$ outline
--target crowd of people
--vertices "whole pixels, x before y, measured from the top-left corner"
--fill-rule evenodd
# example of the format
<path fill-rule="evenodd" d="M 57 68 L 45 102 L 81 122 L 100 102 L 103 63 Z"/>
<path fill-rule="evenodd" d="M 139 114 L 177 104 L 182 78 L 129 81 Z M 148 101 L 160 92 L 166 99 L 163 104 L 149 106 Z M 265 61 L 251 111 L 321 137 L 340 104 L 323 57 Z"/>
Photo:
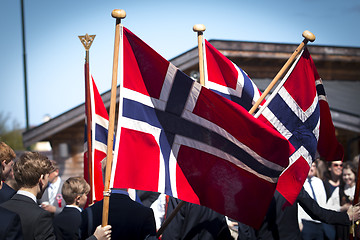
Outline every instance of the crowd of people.
<path fill-rule="evenodd" d="M 26 152 L 17 158 L 13 150 L 5 142 L 0 142 L 0 158 L 1 162 L 0 173 L 0 240 L 5 239 L 90 239 L 94 240 L 117 239 L 160 239 L 164 240 L 179 239 L 248 239 L 323 239 L 334 240 L 349 239 L 350 226 L 360 218 L 360 207 L 353 206 L 356 184 L 358 162 L 348 161 L 323 162 L 319 158 L 312 164 L 307 178 L 295 204 L 284 207 L 286 200 L 276 191 L 267 214 L 260 229 L 256 229 L 228 218 L 208 208 L 190 203 L 185 203 L 159 237 L 155 233 L 180 202 L 179 200 L 163 194 L 142 191 L 138 191 L 140 202 L 131 199 L 126 189 L 112 189 L 110 197 L 108 225 L 102 227 L 103 200 L 85 207 L 90 189 L 89 184 L 81 177 L 71 177 L 65 180 L 61 178 L 58 166 L 56 162 L 37 152 Z M 234 225 L 238 225 L 234 236 Z"/>
<path fill-rule="evenodd" d="M 358 159 L 344 162 L 340 161 L 324 162 L 318 159 L 312 164 L 308 177 L 304 184 L 304 188 L 308 193 L 321 207 L 339 212 L 347 212 L 353 204 L 356 186 Z M 332 225 L 317 221 L 308 216 L 303 209 L 299 208 L 299 223 L 302 230 L 302 239 L 324 239 L 335 240 L 349 239 L 350 235 L 350 225 Z"/>
<path fill-rule="evenodd" d="M 56 166 L 46 156 L 36 152 L 26 152 L 20 156 L 14 164 L 14 160 L 16 156 L 13 150 L 5 142 L 0 142 L 0 155 L 1 165 L 0 176 L 1 180 L 0 197 L 0 239 L 80 239 L 78 226 L 70 221 L 81 222 L 81 215 L 76 217 L 71 217 L 60 223 L 56 219 L 65 213 L 64 210 L 56 211 L 56 203 L 62 209 L 73 206 L 77 211 L 81 212 L 81 207 L 84 207 L 83 201 L 78 201 L 78 198 L 86 198 L 88 191 L 83 192 L 77 191 L 78 183 L 72 190 L 70 184 L 63 184 L 61 197 L 68 201 L 66 207 L 60 205 L 60 200 L 56 202 L 54 207 L 49 207 L 50 204 L 38 203 L 43 196 L 46 189 L 50 190 L 49 185 L 56 183 L 55 176 Z M 111 233 L 111 226 L 109 225 L 103 227 L 99 225 L 88 239 L 94 239 L 103 240 L 110 239 Z M 13 173 L 17 188 L 13 189 L 4 180 Z M 56 229 L 67 229 L 63 232 L 53 230 Z M 50 202 L 52 197 L 47 197 Z M 71 234 L 73 229 L 74 235 Z M 90 189 L 88 185 L 86 189 Z M 51 191 L 48 192 L 51 196 Z"/>

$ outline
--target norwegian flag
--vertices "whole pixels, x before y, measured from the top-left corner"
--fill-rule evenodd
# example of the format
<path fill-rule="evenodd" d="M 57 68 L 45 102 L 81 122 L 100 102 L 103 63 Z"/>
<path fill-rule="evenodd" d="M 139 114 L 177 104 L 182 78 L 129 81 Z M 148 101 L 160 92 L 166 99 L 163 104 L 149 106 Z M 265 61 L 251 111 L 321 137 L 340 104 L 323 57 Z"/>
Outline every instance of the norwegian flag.
<path fill-rule="evenodd" d="M 205 86 L 210 89 L 223 96 L 239 104 L 249 111 L 254 103 L 259 99 L 261 93 L 257 87 L 245 72 L 222 54 L 213 46 L 205 39 L 204 49 L 204 57 L 205 65 L 204 63 L 205 73 Z"/>
<path fill-rule="evenodd" d="M 323 141 L 327 141 L 327 144 L 332 144 L 321 148 L 320 152 L 323 154 L 330 151 L 329 147 L 334 145 L 339 146 L 335 136 L 334 128 L 325 129 L 325 124 L 331 122 L 331 116 L 322 114 L 320 123 L 320 112 L 330 114 L 329 107 L 321 109 L 315 83 L 319 79 L 320 79 L 315 66 L 308 50 L 305 48 L 295 62 L 280 84 L 274 92 L 276 93 L 271 96 L 260 110 L 255 117 L 261 113 L 259 119 L 271 125 L 281 133 L 295 147 L 296 151 L 291 155 L 288 167 L 280 177 L 277 187 L 278 192 L 291 204 L 294 203 L 308 174 L 311 165 L 315 158 L 315 155 L 321 144 L 318 145 L 319 134 L 322 135 Z M 342 148 L 338 147 L 335 151 L 337 156 L 343 155 Z M 332 138 L 324 139 L 325 134 L 332 136 Z M 322 123 L 324 126 L 320 127 Z"/>
<path fill-rule="evenodd" d="M 85 142 L 84 147 L 85 151 L 84 156 L 84 177 L 91 186 L 92 192 L 92 201 L 100 201 L 103 197 L 103 192 L 104 188 L 101 161 L 106 157 L 107 153 L 107 141 L 108 131 L 109 117 L 101 97 L 99 93 L 93 78 L 91 75 L 91 80 L 89 86 L 90 90 L 91 122 L 91 138 L 92 163 L 92 168 L 91 172 L 93 177 L 89 178 L 89 168 L 87 136 L 85 132 Z M 86 99 L 85 104 L 89 104 Z M 92 179 L 92 182 L 89 182 L 89 179 Z M 89 114 L 87 110 L 85 114 Z"/>
<path fill-rule="evenodd" d="M 278 176 L 288 164 L 289 152 L 293 151 L 287 140 L 276 131 L 253 117 L 237 104 L 203 87 L 191 79 L 162 57 L 126 28 L 121 26 L 120 48 L 122 53 L 119 60 L 120 74 L 120 90 L 119 117 L 116 136 L 116 144 L 110 184 L 110 188 L 130 188 L 163 193 L 185 201 L 203 205 L 225 215 L 254 227 L 259 227 L 274 193 Z"/>
<path fill-rule="evenodd" d="M 247 75 L 209 43 L 210 42 L 205 41 L 205 50 L 206 54 L 205 69 L 207 69 L 205 76 L 205 85 L 216 92 L 221 92 L 230 99 L 236 102 L 248 110 L 250 109 L 257 100 L 261 94 L 257 87 Z M 287 177 L 285 178 L 291 180 L 288 182 L 282 180 L 282 184 L 289 184 L 285 189 L 289 189 L 291 197 L 286 199 L 292 204 L 295 200 L 299 192 L 302 185 L 296 184 L 294 189 L 290 186 L 295 182 L 302 181 L 303 177 L 306 176 L 309 168 L 307 163 L 303 161 L 298 161 L 293 168 L 298 167 L 306 171 L 295 171 L 295 175 L 290 170 L 282 174 Z M 260 116 L 259 120 L 266 122 L 269 126 L 278 125 L 279 120 L 275 121 L 269 122 L 262 116 Z M 275 127 L 278 131 L 288 139 L 292 131 L 284 131 L 279 127 Z M 288 122 L 293 123 L 293 120 L 298 118 L 288 118 L 288 114 L 284 112 L 281 116 Z M 291 162 L 295 162 L 294 158 L 298 159 L 299 153 L 293 155 L 294 151 L 289 154 L 289 159 Z M 270 106 L 281 107 L 275 102 Z M 314 89 L 313 93 L 316 97 L 316 92 L 314 82 L 313 83 Z M 264 113 L 270 111 L 266 107 Z M 299 131 L 297 135 L 305 133 Z M 307 157 L 310 163 L 312 158 Z M 282 101 L 283 105 L 286 105 L 285 101 Z M 268 101 L 265 106 L 272 101 Z M 254 117 L 259 117 L 259 113 Z M 240 75 L 240 81 L 238 80 Z M 281 114 L 282 112 L 277 110 Z M 282 190 L 284 187 L 280 187 Z"/>
<path fill-rule="evenodd" d="M 277 130 L 293 143 L 297 150 L 289 157 L 291 167 L 281 175 L 278 185 L 278 189 L 287 200 L 292 204 L 295 200 L 307 175 L 309 168 L 315 155 L 316 149 L 322 157 L 328 161 L 343 159 L 343 148 L 338 142 L 335 135 L 335 129 L 332 122 L 329 108 L 322 83 L 309 53 L 306 49 L 304 54 L 296 60 L 301 63 L 296 62 L 284 78 L 283 82 L 287 81 L 285 87 L 281 89 L 275 100 L 267 109 L 264 105 L 265 110 L 260 119 L 275 127 Z M 233 96 L 243 96 L 243 92 L 245 88 L 238 87 L 234 94 L 234 83 L 237 75 L 234 72 L 234 64 L 213 47 L 211 44 L 206 41 L 206 56 L 205 69 L 209 69 L 208 73 L 205 77 L 208 86 L 215 91 L 225 93 L 225 89 L 231 89 L 227 92 L 232 96 L 226 98 L 233 99 L 237 98 Z M 246 86 L 252 86 L 246 96 L 251 96 L 252 92 L 258 92 L 257 86 L 252 82 Z M 239 101 L 235 101 L 247 109 L 252 108 Z M 252 104 L 257 100 L 259 95 L 255 94 L 252 100 Z M 287 87 L 291 95 L 295 98 L 290 97 L 287 93 Z M 272 117 L 272 111 L 277 113 Z M 256 117 L 260 116 L 260 112 L 254 116 Z M 213 84 L 218 82 L 222 82 L 222 84 Z M 245 101 L 248 105 L 251 101 Z M 290 80 L 287 78 L 291 74 Z M 279 84 L 279 89 L 283 85 Z M 269 104 L 272 101 L 268 99 Z M 300 88 L 298 84 L 302 84 Z M 320 125 L 319 115 L 321 119 Z M 271 123 L 267 119 L 271 119 Z M 291 113 L 293 111 L 298 113 Z M 278 119 L 276 115 L 280 116 Z"/>

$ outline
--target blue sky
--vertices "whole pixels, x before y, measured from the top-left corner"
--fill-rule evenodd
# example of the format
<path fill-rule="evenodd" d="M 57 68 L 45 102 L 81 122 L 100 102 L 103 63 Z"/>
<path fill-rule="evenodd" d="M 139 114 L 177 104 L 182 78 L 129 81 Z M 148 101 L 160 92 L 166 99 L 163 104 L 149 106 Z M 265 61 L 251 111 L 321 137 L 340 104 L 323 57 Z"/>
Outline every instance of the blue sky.
<path fill-rule="evenodd" d="M 165 58 L 170 59 L 198 45 L 196 35 L 192 30 L 194 24 L 203 23 L 207 29 L 204 34 L 205 39 L 216 39 L 299 44 L 303 40 L 301 35 L 304 30 L 309 30 L 315 34 L 316 40 L 313 44 L 320 45 L 360 47 L 360 1 L 356 0 L 335 1 L 331 0 L 314 0 L 270 1 L 266 0 L 250 1 L 231 0 L 211 1 L 184 0 L 180 1 L 111 0 L 101 1 L 90 0 L 86 1 L 80 0 L 73 1 L 67 0 L 58 1 L 48 0 L 24 0 L 25 14 L 27 69 L 29 108 L 29 121 L 32 126 L 40 125 L 45 115 L 56 116 L 84 102 L 84 71 L 83 67 L 85 51 L 77 35 L 96 34 L 96 38 L 90 50 L 90 68 L 100 93 L 110 90 L 111 83 L 115 20 L 111 16 L 112 9 L 124 9 L 128 16 L 121 22 Z M 20 0 L 0 0 L 0 112 L 9 115 L 10 122 L 16 120 L 21 127 L 25 127 L 24 81 L 23 72 Z"/>

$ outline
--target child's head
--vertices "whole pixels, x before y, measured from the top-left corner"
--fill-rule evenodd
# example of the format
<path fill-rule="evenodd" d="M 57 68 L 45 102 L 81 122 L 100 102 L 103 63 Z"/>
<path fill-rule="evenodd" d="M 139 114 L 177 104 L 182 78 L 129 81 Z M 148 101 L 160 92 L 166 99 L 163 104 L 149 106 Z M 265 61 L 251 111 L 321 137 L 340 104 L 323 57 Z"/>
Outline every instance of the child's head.
<path fill-rule="evenodd" d="M 65 201 L 67 205 L 75 205 L 80 207 L 83 208 L 87 200 L 87 195 L 90 191 L 90 187 L 88 183 L 86 182 L 84 178 L 80 177 L 71 177 L 65 181 L 62 188 L 62 194 Z"/>

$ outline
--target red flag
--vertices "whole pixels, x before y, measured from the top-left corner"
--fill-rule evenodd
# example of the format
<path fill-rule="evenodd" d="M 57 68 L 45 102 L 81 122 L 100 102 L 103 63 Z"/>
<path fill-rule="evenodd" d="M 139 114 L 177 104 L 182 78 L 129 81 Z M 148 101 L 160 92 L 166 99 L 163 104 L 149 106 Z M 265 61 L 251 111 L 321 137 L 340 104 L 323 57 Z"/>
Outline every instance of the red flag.
<path fill-rule="evenodd" d="M 308 51 L 307 50 L 299 57 L 297 62 L 288 74 L 291 74 L 278 94 L 274 97 L 275 101 L 264 111 L 263 116 L 259 116 L 261 120 L 271 125 L 287 138 L 295 147 L 298 150 L 290 156 L 290 166 L 281 176 L 278 185 L 278 189 L 286 198 L 290 203 L 294 203 L 306 177 L 314 157 L 317 148 L 320 155 L 327 160 L 337 160 L 342 159 L 343 153 L 342 147 L 338 142 L 335 136 L 335 129 L 332 122 L 328 104 L 326 100 L 325 93 L 315 66 Z M 205 69 L 208 69 L 207 79 L 209 88 L 223 95 L 228 95 L 228 98 L 248 109 L 248 103 L 252 104 L 258 99 L 252 94 L 257 92 L 255 84 L 244 75 L 244 81 L 236 70 L 236 66 L 206 41 L 206 60 Z M 237 101 L 238 96 L 245 97 L 242 101 Z M 315 89 L 315 80 L 317 84 Z"/>
<path fill-rule="evenodd" d="M 343 156 L 342 149 L 336 139 L 328 106 L 325 109 L 319 100 L 323 97 L 318 97 L 315 81 L 320 79 L 313 61 L 306 47 L 288 73 L 288 77 L 283 86 L 280 85 L 273 96 L 267 102 L 259 119 L 271 125 L 286 137 L 295 148 L 296 150 L 290 158 L 290 165 L 279 178 L 277 189 L 287 200 L 290 204 L 294 203 L 308 174 L 311 165 L 315 158 L 316 151 L 321 148 L 320 153 L 335 156 Z M 335 149 L 329 149 L 330 146 L 336 146 Z M 327 127 L 330 122 L 333 128 Z M 330 144 L 324 147 L 324 141 L 328 141 L 325 144 Z M 318 138 L 322 139 L 318 146 Z M 341 157 L 335 160 L 343 159 Z M 334 154 L 330 152 L 334 150 Z"/>
<path fill-rule="evenodd" d="M 255 84 L 243 70 L 237 66 L 231 61 L 222 54 L 213 46 L 205 39 L 205 75 L 205 87 L 206 87 L 227 98 L 237 103 L 249 111 L 254 103 L 259 99 L 261 93 Z"/>
<path fill-rule="evenodd" d="M 110 184 L 111 188 L 130 188 L 164 193 L 182 200 L 206 206 L 220 213 L 255 227 L 259 227 L 265 214 L 274 192 L 278 176 L 288 164 L 288 157 L 292 147 L 278 132 L 250 115 L 245 109 L 195 82 L 162 57 L 126 28 L 121 27 L 123 38 L 120 42 L 124 52 L 119 62 L 123 72 L 120 77 L 120 89 L 119 118 L 116 138 L 115 153 Z"/>
<path fill-rule="evenodd" d="M 109 117 L 101 97 L 99 93 L 93 78 L 91 76 L 90 87 L 90 93 L 91 115 L 90 117 L 91 121 L 91 130 L 92 156 L 93 160 L 92 165 L 92 182 L 89 182 L 88 160 L 87 149 L 87 134 L 85 134 L 85 140 L 84 169 L 84 178 L 88 181 L 91 186 L 92 190 L 92 201 L 100 201 L 103 197 L 103 192 L 104 188 L 102 171 L 101 162 L 106 156 L 107 152 L 107 145 L 108 125 Z M 85 104 L 88 104 L 86 100 Z"/>

